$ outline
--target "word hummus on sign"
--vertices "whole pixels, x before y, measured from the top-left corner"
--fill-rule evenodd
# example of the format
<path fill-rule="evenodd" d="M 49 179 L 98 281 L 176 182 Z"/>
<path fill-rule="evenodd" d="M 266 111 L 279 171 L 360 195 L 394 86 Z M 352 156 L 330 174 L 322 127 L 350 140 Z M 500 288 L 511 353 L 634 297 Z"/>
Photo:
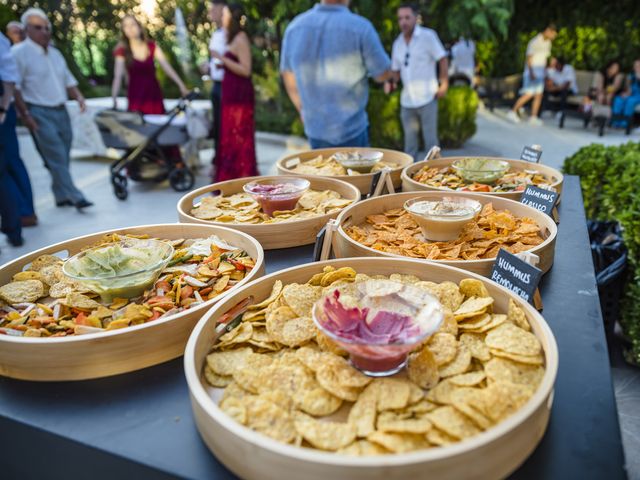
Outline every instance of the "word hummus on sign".
<path fill-rule="evenodd" d="M 491 280 L 492 280 L 508 289 L 532 304 L 535 292 L 542 275 L 542 271 L 501 248 L 497 257 L 491 272 Z"/>
<path fill-rule="evenodd" d="M 558 198 L 558 193 L 553 191 L 528 185 L 520 198 L 520 202 L 524 204 L 532 207 L 542 212 L 552 216 L 552 212 Z"/>

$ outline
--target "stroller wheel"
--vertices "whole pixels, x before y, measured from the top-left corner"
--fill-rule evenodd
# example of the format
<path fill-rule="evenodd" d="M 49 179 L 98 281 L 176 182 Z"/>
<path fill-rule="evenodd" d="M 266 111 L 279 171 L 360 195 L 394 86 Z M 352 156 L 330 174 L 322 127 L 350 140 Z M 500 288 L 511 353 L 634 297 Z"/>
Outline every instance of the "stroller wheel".
<path fill-rule="evenodd" d="M 114 193 L 117 198 L 121 200 L 125 200 L 128 196 L 127 183 L 127 179 L 124 175 L 118 174 L 113 174 L 111 179 L 114 190 Z"/>
<path fill-rule="evenodd" d="M 195 182 L 195 178 L 192 172 L 187 168 L 176 168 L 169 173 L 169 182 L 171 186 L 175 191 L 182 192 L 189 190 L 192 188 Z"/>

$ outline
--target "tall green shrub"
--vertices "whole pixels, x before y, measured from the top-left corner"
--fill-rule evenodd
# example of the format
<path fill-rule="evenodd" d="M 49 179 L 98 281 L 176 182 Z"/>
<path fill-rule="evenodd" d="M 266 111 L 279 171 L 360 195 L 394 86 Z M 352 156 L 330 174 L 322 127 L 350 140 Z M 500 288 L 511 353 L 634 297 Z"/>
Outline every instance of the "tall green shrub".
<path fill-rule="evenodd" d="M 630 142 L 624 145 L 607 147 L 595 144 L 582 148 L 574 155 L 566 159 L 563 168 L 566 173 L 579 175 L 584 199 L 586 213 L 589 218 L 600 220 L 617 220 L 623 228 L 623 237 L 628 250 L 629 260 L 629 272 L 621 307 L 621 324 L 632 345 L 627 354 L 628 360 L 640 365 L 640 196 L 637 191 L 640 184 L 640 143 Z"/>
<path fill-rule="evenodd" d="M 446 95 L 438 101 L 438 134 L 441 145 L 446 148 L 460 148 L 464 143 L 476 133 L 476 114 L 478 106 L 478 95 L 472 88 L 465 86 L 457 86 L 449 89 Z"/>

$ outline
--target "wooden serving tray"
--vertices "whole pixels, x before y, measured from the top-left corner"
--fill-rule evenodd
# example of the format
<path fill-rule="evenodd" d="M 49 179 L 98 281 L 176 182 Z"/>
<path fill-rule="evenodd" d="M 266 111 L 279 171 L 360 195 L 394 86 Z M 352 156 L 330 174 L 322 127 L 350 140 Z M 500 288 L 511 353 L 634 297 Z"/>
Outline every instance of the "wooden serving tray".
<path fill-rule="evenodd" d="M 191 215 L 192 208 L 198 204 L 200 198 L 217 191 L 219 195 L 230 195 L 242 192 L 245 184 L 253 180 L 277 178 L 279 176 L 260 176 L 241 178 L 213 184 L 195 190 L 182 197 L 177 204 L 178 216 L 181 223 L 222 226 L 249 234 L 257 240 L 265 250 L 293 247 L 305 245 L 314 243 L 318 233 L 330 219 L 336 218 L 340 211 L 305 219 L 282 222 L 271 224 L 238 224 L 218 222 L 199 219 Z M 360 192 L 352 184 L 328 177 L 302 176 L 311 182 L 310 188 L 314 190 L 325 190 L 329 189 L 338 192 L 342 197 L 355 201 L 360 201 Z"/>
<path fill-rule="evenodd" d="M 0 375 L 19 379 L 41 381 L 60 381 L 92 379 L 125 373 L 158 364 L 181 356 L 191 330 L 206 310 L 223 298 L 224 294 L 203 304 L 169 317 L 143 324 L 111 331 L 57 338 L 35 338 L 0 335 Z M 152 237 L 167 239 L 192 238 L 204 238 L 215 234 L 223 240 L 248 252 L 256 261 L 256 265 L 246 277 L 229 291 L 229 294 L 252 280 L 264 275 L 264 253 L 259 243 L 248 235 L 226 228 L 201 225 L 175 224 L 157 224 L 110 230 L 88 235 L 55 244 L 23 256 L 0 267 L 0 285 L 10 282 L 13 275 L 21 271 L 40 255 L 48 254 L 66 257 L 76 254 L 84 247 L 92 245 L 104 235 L 109 233 L 132 234 L 147 234 Z"/>
<path fill-rule="evenodd" d="M 432 201 L 437 201 L 444 197 L 453 197 L 460 196 L 476 200 L 483 204 L 492 203 L 496 210 L 507 209 L 519 217 L 528 217 L 534 219 L 540 227 L 546 241 L 527 251 L 537 255 L 540 259 L 538 266 L 545 274 L 551 267 L 554 259 L 557 226 L 551 217 L 531 207 L 515 201 L 500 197 L 490 197 L 484 194 L 444 191 L 432 191 L 430 192 L 411 192 L 375 197 L 348 207 L 338 216 L 338 228 L 333 237 L 333 244 L 336 257 L 339 258 L 376 256 L 381 257 L 408 258 L 404 256 L 380 251 L 366 246 L 352 239 L 345 231 L 349 226 L 362 224 L 368 215 L 375 214 L 381 214 L 385 211 L 396 208 L 402 208 L 406 201 L 413 198 L 422 198 Z M 463 269 L 486 277 L 490 276 L 495 259 L 465 260 L 436 260 L 416 259 L 419 261 L 446 265 Z"/>
<path fill-rule="evenodd" d="M 384 153 L 383 161 L 390 161 L 399 165 L 397 168 L 391 170 L 391 177 L 395 188 L 399 189 L 401 185 L 401 173 L 403 169 L 413 163 L 413 158 L 409 155 L 403 152 L 388 149 L 376 148 L 367 148 L 344 147 L 340 148 L 316 149 L 290 155 L 282 158 L 276 163 L 277 169 L 280 174 L 289 175 L 301 175 L 289 169 L 294 159 L 300 159 L 302 162 L 310 160 L 319 156 L 328 157 L 339 152 L 364 151 L 379 151 Z M 351 184 L 358 188 L 362 195 L 367 195 L 370 191 L 372 181 L 374 173 L 365 174 L 349 176 L 350 175 L 339 175 L 323 178 L 332 178 L 341 180 Z"/>
<path fill-rule="evenodd" d="M 433 167 L 445 167 L 450 165 L 456 160 L 469 157 L 442 157 L 434 159 L 421 161 L 405 167 L 401 173 L 402 185 L 403 192 L 416 191 L 429 191 L 452 192 L 452 190 L 430 186 L 416 181 L 412 179 L 413 175 L 426 165 Z M 563 177 L 562 173 L 551 167 L 539 163 L 537 164 L 521 160 L 496 157 L 472 157 L 507 161 L 511 166 L 511 171 L 532 170 L 537 170 L 552 180 L 552 185 L 558 193 L 560 198 L 562 189 Z M 487 192 L 481 194 L 495 197 L 504 198 L 518 201 L 523 193 L 519 191 L 517 192 Z"/>
<path fill-rule="evenodd" d="M 205 443 L 218 459 L 237 475 L 244 479 L 307 480 L 346 479 L 351 480 L 433 478 L 441 480 L 469 478 L 503 478 L 515 470 L 535 449 L 546 430 L 553 398 L 553 389 L 558 367 L 558 352 L 556 342 L 551 330 L 541 315 L 531 306 L 505 288 L 472 273 L 456 268 L 406 259 L 376 258 L 355 258 L 334 260 L 304 265 L 276 272 L 251 283 L 229 295 L 208 312 L 195 327 L 185 350 L 185 371 L 197 427 Z M 456 283 L 465 278 L 481 279 L 493 298 L 497 310 L 507 312 L 509 299 L 513 299 L 526 313 L 533 331 L 542 344 L 546 360 L 546 371 L 536 393 L 520 410 L 494 427 L 470 439 L 448 446 L 409 453 L 360 458 L 285 445 L 243 426 L 221 411 L 208 392 L 201 374 L 207 354 L 212 347 L 217 320 L 228 310 L 250 294 L 258 301 L 269 296 L 274 281 L 278 279 L 286 283 L 297 282 L 304 283 L 314 274 L 319 273 L 327 264 L 337 268 L 348 266 L 360 273 L 389 275 L 395 273 L 416 275 L 422 279 L 435 282 L 452 281 Z"/>

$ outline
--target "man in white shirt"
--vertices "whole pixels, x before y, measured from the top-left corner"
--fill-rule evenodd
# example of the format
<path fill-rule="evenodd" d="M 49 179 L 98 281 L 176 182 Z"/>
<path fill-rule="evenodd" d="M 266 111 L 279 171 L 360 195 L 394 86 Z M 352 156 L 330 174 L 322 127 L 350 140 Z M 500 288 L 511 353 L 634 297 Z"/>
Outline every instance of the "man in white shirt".
<path fill-rule="evenodd" d="M 426 151 L 438 145 L 437 124 L 438 99 L 446 94 L 448 87 L 448 62 L 445 50 L 436 32 L 430 29 L 417 25 L 418 11 L 414 4 L 403 4 L 398 9 L 397 14 L 401 33 L 394 42 L 392 50 L 392 70 L 395 76 L 391 83 L 385 84 L 385 91 L 389 92 L 394 89 L 397 81 L 401 78 L 403 86 L 401 94 L 401 117 L 404 133 L 404 151 L 418 161 L 419 133 L 421 128 Z"/>
<path fill-rule="evenodd" d="M 551 103 L 550 98 L 555 97 L 556 99 L 555 104 L 556 110 L 560 112 L 564 110 L 566 103 L 567 96 L 571 94 L 577 94 L 578 90 L 575 70 L 571 65 L 567 65 L 563 57 L 552 57 L 549 63 L 549 67 L 546 72 L 545 85 L 542 108 L 543 111 L 549 109 Z"/>
<path fill-rule="evenodd" d="M 211 96 L 214 120 L 213 131 L 213 136 L 217 148 L 217 142 L 219 137 L 220 127 L 221 86 L 224 75 L 224 70 L 222 62 L 216 59 L 213 55 L 214 52 L 224 56 L 227 48 L 226 33 L 222 25 L 222 16 L 226 1 L 222 0 L 213 0 L 209 6 L 209 17 L 215 28 L 213 32 L 209 43 L 210 61 L 210 76 L 213 82 Z"/>
<path fill-rule="evenodd" d="M 507 115 L 507 118 L 515 123 L 521 122 L 518 115 L 519 110 L 526 105 L 529 101 L 533 99 L 531 114 L 529 123 L 536 126 L 541 125 L 541 121 L 538 117 L 542 100 L 544 88 L 544 84 L 547 62 L 551 52 L 552 42 L 557 35 L 557 27 L 553 24 L 549 24 L 544 31 L 540 33 L 530 40 L 527 46 L 525 67 L 523 77 L 523 87 L 521 90 L 521 95 Z"/>
<path fill-rule="evenodd" d="M 467 77 L 471 85 L 474 85 L 475 69 L 475 57 L 476 47 L 474 41 L 461 37 L 451 48 L 451 52 L 452 62 L 451 75 L 463 75 Z"/>
<path fill-rule="evenodd" d="M 12 47 L 12 53 L 17 63 L 21 81 L 17 84 L 16 103 L 24 123 L 31 131 L 39 151 L 52 178 L 52 187 L 57 207 L 74 206 L 79 210 L 93 205 L 74 184 L 70 172 L 70 154 L 72 138 L 71 123 L 65 105 L 69 97 L 78 101 L 81 113 L 86 110 L 85 100 L 77 87 L 77 81 L 69 70 L 62 54 L 50 44 L 51 36 L 51 25 L 45 13 L 38 8 L 30 8 L 21 17 L 28 38 L 23 42 Z"/>

